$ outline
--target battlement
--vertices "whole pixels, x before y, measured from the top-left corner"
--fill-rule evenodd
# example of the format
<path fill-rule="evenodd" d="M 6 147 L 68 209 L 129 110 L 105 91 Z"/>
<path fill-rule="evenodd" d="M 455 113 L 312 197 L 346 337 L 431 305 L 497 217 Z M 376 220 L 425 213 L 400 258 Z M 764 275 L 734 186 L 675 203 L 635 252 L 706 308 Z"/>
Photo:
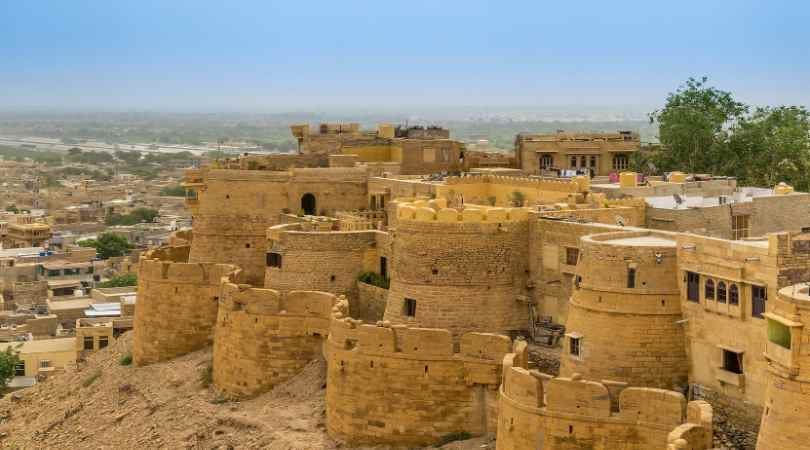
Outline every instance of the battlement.
<path fill-rule="evenodd" d="M 243 272 L 235 265 L 210 263 L 189 263 L 189 245 L 161 247 L 147 252 L 140 259 L 138 277 L 138 305 L 135 311 L 133 347 L 133 359 L 136 364 L 141 365 L 167 360 L 204 347 L 211 343 L 217 314 L 220 285 L 224 277 L 239 279 Z"/>
<path fill-rule="evenodd" d="M 435 199 L 431 200 L 418 200 L 412 201 L 402 200 L 396 201 L 397 220 L 404 221 L 436 222 L 447 223 L 495 223 L 527 221 L 531 208 L 505 208 L 478 206 L 458 209 L 444 207 L 446 203 L 445 199 Z"/>
<path fill-rule="evenodd" d="M 271 289 L 256 288 L 240 283 L 237 275 L 223 280 L 215 332 L 213 362 L 213 380 L 215 385 L 225 393 L 238 397 L 252 396 L 265 391 L 297 374 L 307 363 L 320 357 L 324 337 L 328 334 L 332 307 L 338 299 L 332 294 L 315 291 L 298 291 L 282 292 Z"/>
<path fill-rule="evenodd" d="M 457 358 L 467 360 L 477 360 L 481 362 L 500 363 L 506 353 L 510 352 L 511 340 L 503 335 L 488 333 L 466 333 L 462 335 L 459 344 L 454 344 L 452 333 L 447 329 L 424 328 L 413 328 L 403 325 L 390 325 L 384 322 L 379 322 L 374 325 L 349 317 L 348 301 L 342 299 L 332 309 L 329 341 L 333 345 L 367 355 L 387 356 L 409 359 L 438 360 Z"/>
<path fill-rule="evenodd" d="M 544 179 L 538 178 L 506 176 L 500 175 L 479 175 L 477 176 L 451 177 L 445 178 L 445 183 L 449 186 L 486 183 L 513 186 L 546 191 L 553 191 L 571 193 L 587 192 L 587 186 L 574 180 L 558 179 L 548 178 Z"/>
<path fill-rule="evenodd" d="M 333 309 L 326 349 L 328 364 L 327 395 L 327 426 L 330 433 L 354 444 L 421 446 L 433 444 L 443 435 L 456 432 L 468 432 L 478 436 L 494 429 L 497 416 L 497 387 L 501 381 L 501 361 L 512 345 L 508 337 L 489 333 L 465 333 L 458 343 L 454 343 L 451 331 L 443 329 L 412 328 L 402 325 L 392 326 L 383 321 L 374 326 L 348 316 L 348 302 L 342 299 Z"/>
<path fill-rule="evenodd" d="M 497 449 L 530 450 L 539 445 L 548 449 L 569 448 L 560 446 L 560 439 L 565 438 L 569 441 L 587 440 L 595 449 L 630 448 L 637 449 L 660 448 L 670 439 L 676 440 L 686 438 L 698 449 L 709 449 L 711 444 L 712 410 L 707 403 L 700 401 L 687 403 L 682 393 L 669 390 L 628 386 L 624 384 L 585 380 L 578 374 L 568 377 L 557 377 L 526 369 L 527 347 L 524 342 L 515 342 L 515 353 L 506 354 L 503 361 L 503 382 L 500 388 L 501 410 L 499 421 Z M 545 436 L 543 443 L 536 444 L 536 436 Z"/>

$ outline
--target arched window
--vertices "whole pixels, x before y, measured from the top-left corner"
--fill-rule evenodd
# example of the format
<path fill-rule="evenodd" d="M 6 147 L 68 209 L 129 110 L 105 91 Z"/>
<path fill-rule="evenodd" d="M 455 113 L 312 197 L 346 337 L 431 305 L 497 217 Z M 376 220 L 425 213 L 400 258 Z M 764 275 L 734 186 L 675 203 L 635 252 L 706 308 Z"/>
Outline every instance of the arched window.
<path fill-rule="evenodd" d="M 727 299 L 727 293 L 726 286 L 725 282 L 721 281 L 719 281 L 717 287 L 717 301 L 721 303 L 726 303 Z"/>
<path fill-rule="evenodd" d="M 712 279 L 708 279 L 705 284 L 705 299 L 708 300 L 714 300 L 715 298 L 715 284 L 713 280 Z"/>
<path fill-rule="evenodd" d="M 301 201 L 301 210 L 303 210 L 304 214 L 309 215 L 316 215 L 316 199 L 314 195 L 310 193 L 307 193 L 302 196 Z"/>
<path fill-rule="evenodd" d="M 738 305 L 739 303 L 739 292 L 738 288 L 736 284 L 732 283 L 729 287 L 729 303 L 732 305 Z"/>

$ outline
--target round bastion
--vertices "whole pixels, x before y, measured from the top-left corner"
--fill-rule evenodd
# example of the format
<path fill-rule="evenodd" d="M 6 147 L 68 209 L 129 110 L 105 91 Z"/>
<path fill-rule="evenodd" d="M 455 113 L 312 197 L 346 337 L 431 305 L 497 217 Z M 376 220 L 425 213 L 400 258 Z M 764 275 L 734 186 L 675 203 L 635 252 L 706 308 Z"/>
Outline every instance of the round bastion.
<path fill-rule="evenodd" d="M 569 377 L 578 372 L 586 379 L 622 382 L 630 385 L 679 390 L 687 384 L 688 364 L 685 352 L 685 338 L 681 316 L 675 239 L 668 234 L 644 231 L 632 232 L 627 231 L 591 235 L 582 237 L 567 321 L 560 375 Z"/>
<path fill-rule="evenodd" d="M 398 202 L 396 206 L 396 225 L 393 234 L 393 268 L 384 319 L 394 324 L 447 329 L 456 337 L 465 332 L 476 331 L 505 333 L 526 328 L 526 306 L 516 301 L 517 296 L 523 295 L 528 274 L 528 251 L 529 209 L 484 207 L 446 208 L 444 199 Z"/>

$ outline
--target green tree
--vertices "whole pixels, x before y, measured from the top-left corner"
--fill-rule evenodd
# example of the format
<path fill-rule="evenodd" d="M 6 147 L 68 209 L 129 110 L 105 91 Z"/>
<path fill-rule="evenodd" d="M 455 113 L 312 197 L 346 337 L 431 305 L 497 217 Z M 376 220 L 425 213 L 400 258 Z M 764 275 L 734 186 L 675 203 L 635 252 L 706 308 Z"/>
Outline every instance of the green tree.
<path fill-rule="evenodd" d="M 748 107 L 734 99 L 731 93 L 707 85 L 707 77 L 699 79 L 691 78 L 675 92 L 668 95 L 664 108 L 650 114 L 650 123 L 658 123 L 660 141 L 663 147 L 657 154 L 654 162 L 660 170 L 686 170 L 690 172 L 714 172 L 725 155 L 726 148 L 722 145 L 727 139 L 728 128 L 748 111 Z"/>
<path fill-rule="evenodd" d="M 103 233 L 96 239 L 90 239 L 77 242 L 78 245 L 84 247 L 92 247 L 96 249 L 99 258 L 104 259 L 126 255 L 133 247 L 125 237 L 111 233 Z"/>
<path fill-rule="evenodd" d="M 146 208 L 136 208 L 126 215 L 112 214 L 107 217 L 105 221 L 106 224 L 111 226 L 122 225 L 127 226 L 147 222 L 153 222 L 155 218 L 159 216 L 159 212 L 157 210 Z"/>
<path fill-rule="evenodd" d="M 133 286 L 137 285 L 137 274 L 126 274 L 124 275 L 116 276 L 107 281 L 98 284 L 97 287 L 102 288 L 124 287 Z"/>
<path fill-rule="evenodd" d="M 8 345 L 4 351 L 0 351 L 0 389 L 5 390 L 9 382 L 15 375 L 15 367 L 20 361 L 18 348 L 23 344 L 19 344 L 16 346 Z"/>
<path fill-rule="evenodd" d="M 186 191 L 184 187 L 180 185 L 176 185 L 174 186 L 167 186 L 161 189 L 160 194 L 162 196 L 186 196 Z"/>
<path fill-rule="evenodd" d="M 804 107 L 790 106 L 757 108 L 753 113 L 739 120 L 734 126 L 727 143 L 724 172 L 735 175 L 746 184 L 761 186 L 773 186 L 780 182 L 784 181 L 800 190 L 810 189 L 810 114 Z"/>

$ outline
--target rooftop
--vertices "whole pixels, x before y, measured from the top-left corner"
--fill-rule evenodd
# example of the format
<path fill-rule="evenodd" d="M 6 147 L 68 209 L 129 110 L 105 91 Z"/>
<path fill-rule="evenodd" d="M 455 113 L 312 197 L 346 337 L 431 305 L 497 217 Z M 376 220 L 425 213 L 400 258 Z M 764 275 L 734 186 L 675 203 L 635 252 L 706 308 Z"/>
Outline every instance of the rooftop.
<path fill-rule="evenodd" d="M 71 337 L 69 338 L 60 338 L 29 341 L 5 343 L 0 343 L 0 350 L 4 350 L 9 347 L 16 348 L 20 344 L 19 351 L 23 354 L 59 352 L 75 352 L 75 337 Z"/>

